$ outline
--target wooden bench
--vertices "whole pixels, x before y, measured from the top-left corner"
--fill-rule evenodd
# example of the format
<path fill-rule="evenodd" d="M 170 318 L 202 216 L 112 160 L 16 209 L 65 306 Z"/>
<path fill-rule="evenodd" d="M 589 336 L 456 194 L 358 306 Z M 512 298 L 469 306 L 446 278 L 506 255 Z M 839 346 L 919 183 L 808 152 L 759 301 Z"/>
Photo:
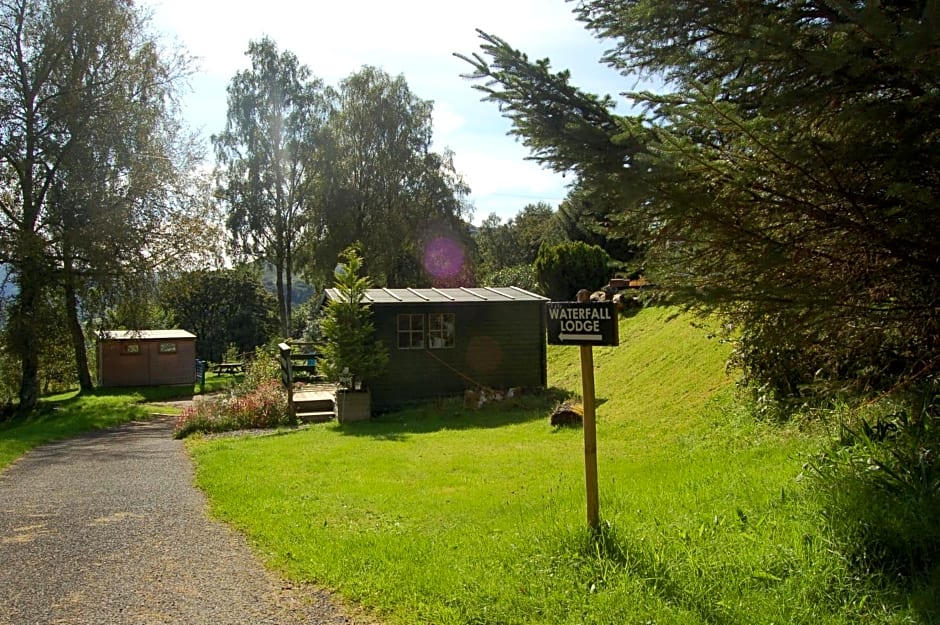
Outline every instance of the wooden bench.
<path fill-rule="evenodd" d="M 240 373 L 244 371 L 244 364 L 240 362 L 224 362 L 215 364 L 212 369 L 214 373 L 219 374 L 227 373 L 232 374 Z"/>

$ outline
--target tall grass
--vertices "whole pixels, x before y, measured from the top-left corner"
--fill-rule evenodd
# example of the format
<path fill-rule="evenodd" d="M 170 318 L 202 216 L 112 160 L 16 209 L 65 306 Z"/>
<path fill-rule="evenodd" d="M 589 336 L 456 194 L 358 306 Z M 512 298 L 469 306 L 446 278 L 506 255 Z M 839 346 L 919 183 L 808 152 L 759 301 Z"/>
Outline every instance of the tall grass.
<path fill-rule="evenodd" d="M 753 421 L 723 370 L 727 347 L 674 311 L 650 308 L 621 323 L 621 347 L 595 350 L 602 533 L 594 537 L 586 530 L 581 430 L 549 427 L 549 413 L 558 396 L 524 397 L 471 412 L 457 402 L 443 402 L 356 425 L 322 424 L 300 432 L 263 438 L 191 441 L 199 484 L 209 493 L 214 512 L 247 533 L 267 560 L 291 577 L 333 587 L 391 623 L 660 623 L 929 623 L 933 614 L 901 591 L 859 576 L 826 528 L 823 499 L 807 487 L 806 462 L 825 444 L 825 438 L 811 431 Z M 550 382 L 560 393 L 580 393 L 578 350 L 558 347 L 549 352 Z"/>

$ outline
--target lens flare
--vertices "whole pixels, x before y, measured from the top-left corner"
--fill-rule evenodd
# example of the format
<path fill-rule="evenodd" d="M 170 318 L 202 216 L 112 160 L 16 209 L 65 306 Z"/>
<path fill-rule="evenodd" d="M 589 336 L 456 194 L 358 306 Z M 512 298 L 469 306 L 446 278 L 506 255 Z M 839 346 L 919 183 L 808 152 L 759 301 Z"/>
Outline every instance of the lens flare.
<path fill-rule="evenodd" d="M 447 281 L 460 275 L 465 261 L 463 246 L 448 237 L 438 237 L 429 241 L 425 247 L 423 265 L 428 274 L 437 280 Z"/>

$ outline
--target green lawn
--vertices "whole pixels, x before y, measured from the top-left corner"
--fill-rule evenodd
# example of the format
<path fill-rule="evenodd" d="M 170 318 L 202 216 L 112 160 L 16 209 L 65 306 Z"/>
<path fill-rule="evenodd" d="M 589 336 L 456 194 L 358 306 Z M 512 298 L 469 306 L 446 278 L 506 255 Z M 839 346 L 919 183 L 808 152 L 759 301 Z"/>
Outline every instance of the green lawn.
<path fill-rule="evenodd" d="M 322 424 L 300 432 L 260 438 L 192 441 L 199 485 L 209 494 L 215 514 L 247 533 L 265 559 L 291 577 L 332 587 L 390 623 L 659 623 L 927 623 L 933 617 L 900 593 L 860 580 L 826 534 L 820 507 L 802 479 L 804 461 L 824 443 L 819 434 L 754 422 L 738 404 L 724 365 L 728 347 L 671 310 L 649 309 L 621 322 L 621 347 L 595 349 L 600 497 L 604 534 L 594 541 L 585 528 L 582 437 L 580 429 L 551 429 L 547 418 L 558 398 L 520 398 L 476 411 L 464 409 L 460 402 L 444 402 L 355 425 Z M 580 392 L 578 348 L 552 348 L 549 357 L 550 385 L 562 391 Z"/>
<path fill-rule="evenodd" d="M 0 471 L 32 448 L 44 443 L 74 436 L 88 431 L 106 428 L 137 419 L 148 418 L 154 413 L 173 413 L 174 409 L 164 406 L 155 406 L 150 403 L 191 396 L 199 391 L 198 385 L 194 387 L 178 386 L 98 389 L 91 393 L 79 395 L 76 391 L 42 398 L 33 413 L 27 419 L 17 419 L 0 424 Z M 207 374 L 205 392 L 214 392 L 233 386 L 242 376 Z"/>

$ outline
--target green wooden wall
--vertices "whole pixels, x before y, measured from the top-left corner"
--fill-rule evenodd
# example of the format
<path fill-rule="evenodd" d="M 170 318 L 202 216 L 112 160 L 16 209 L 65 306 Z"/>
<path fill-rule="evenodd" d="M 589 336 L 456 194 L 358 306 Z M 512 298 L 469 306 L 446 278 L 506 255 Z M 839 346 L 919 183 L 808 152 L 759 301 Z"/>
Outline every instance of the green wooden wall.
<path fill-rule="evenodd" d="M 460 395 L 467 389 L 482 386 L 498 389 L 514 387 L 545 387 L 547 376 L 544 301 L 480 302 L 373 304 L 372 309 L 378 338 L 383 341 L 389 352 L 389 366 L 382 376 L 369 382 L 375 411 L 382 411 L 433 398 Z M 455 315 L 455 347 L 450 349 L 428 349 L 427 330 L 427 314 L 450 313 Z M 397 319 L 398 314 L 425 314 L 425 349 L 398 350 Z"/>

